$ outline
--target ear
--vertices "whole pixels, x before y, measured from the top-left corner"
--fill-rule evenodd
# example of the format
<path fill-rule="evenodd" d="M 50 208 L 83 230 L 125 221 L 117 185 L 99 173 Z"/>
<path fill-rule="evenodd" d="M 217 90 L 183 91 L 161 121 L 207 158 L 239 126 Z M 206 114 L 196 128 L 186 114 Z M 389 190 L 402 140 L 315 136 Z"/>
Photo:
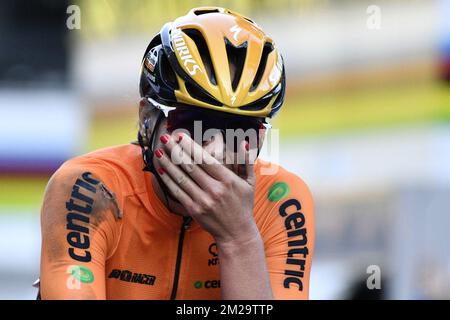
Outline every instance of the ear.
<path fill-rule="evenodd" d="M 145 99 L 142 99 L 139 104 L 139 129 L 138 129 L 140 134 L 143 138 L 144 139 L 144 143 L 147 144 L 148 143 L 147 138 L 151 135 L 150 126 L 150 109 Z"/>
<path fill-rule="evenodd" d="M 144 141 L 147 145 L 149 143 L 146 138 L 150 138 L 154 129 L 155 129 L 156 122 L 161 111 L 149 104 L 146 99 L 141 99 L 139 107 L 139 131 L 141 135 L 144 139 Z M 161 123 L 165 123 L 163 118 Z"/>
<path fill-rule="evenodd" d="M 139 122 L 140 124 L 143 123 L 144 119 L 148 116 L 145 114 L 149 112 L 147 110 L 148 108 L 145 99 L 141 99 L 141 100 L 139 104 Z"/>

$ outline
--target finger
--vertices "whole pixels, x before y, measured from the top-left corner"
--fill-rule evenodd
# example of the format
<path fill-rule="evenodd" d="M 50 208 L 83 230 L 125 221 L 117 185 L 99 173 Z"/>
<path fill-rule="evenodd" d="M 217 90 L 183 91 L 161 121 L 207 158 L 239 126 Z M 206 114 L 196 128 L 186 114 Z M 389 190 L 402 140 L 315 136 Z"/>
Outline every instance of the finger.
<path fill-rule="evenodd" d="M 163 167 L 158 164 L 155 167 L 161 179 L 173 197 L 179 201 L 184 208 L 189 208 L 193 203 L 194 202 L 191 197 L 178 186 L 167 173 L 167 172 Z"/>
<path fill-rule="evenodd" d="M 256 154 L 257 152 L 255 148 L 252 149 L 247 141 L 242 141 L 238 151 L 239 175 L 242 179 L 246 180 L 249 184 L 254 186 L 256 181 L 254 170 L 254 163 L 256 159 Z M 243 157 L 243 163 L 241 160 Z"/>
<path fill-rule="evenodd" d="M 155 149 L 155 158 L 160 167 L 163 167 L 175 184 L 179 187 L 190 196 L 193 200 L 198 201 L 204 197 L 204 193 L 195 182 L 193 182 L 189 176 L 179 167 L 177 165 L 173 164 L 169 157 L 160 149 Z"/>
<path fill-rule="evenodd" d="M 207 173 L 214 178 L 218 180 L 222 180 L 227 177 L 228 177 L 231 171 L 221 164 L 218 160 L 213 157 L 198 144 L 187 135 L 182 133 L 178 134 L 178 143 L 189 156 L 193 159 L 194 163 L 198 165 Z"/>
<path fill-rule="evenodd" d="M 217 181 L 204 171 L 199 165 L 195 164 L 189 153 L 184 150 L 181 145 L 176 142 L 177 136 L 173 137 L 166 134 L 164 139 L 161 139 L 167 151 L 172 163 L 181 167 L 192 179 L 196 183 L 203 189 L 212 188 Z"/>

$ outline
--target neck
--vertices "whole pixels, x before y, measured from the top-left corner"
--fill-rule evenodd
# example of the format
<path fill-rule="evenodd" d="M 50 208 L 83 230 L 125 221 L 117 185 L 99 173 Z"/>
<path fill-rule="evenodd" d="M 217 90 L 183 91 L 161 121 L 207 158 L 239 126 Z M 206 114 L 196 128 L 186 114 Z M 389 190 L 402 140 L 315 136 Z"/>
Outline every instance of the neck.
<path fill-rule="evenodd" d="M 177 215 L 183 216 L 187 216 L 186 210 L 184 208 L 181 204 L 172 200 L 169 196 L 167 198 L 164 194 L 164 192 L 161 187 L 158 181 L 152 173 L 151 177 L 151 181 L 153 189 L 155 192 L 160 201 L 165 205 L 169 212 L 170 212 Z"/>

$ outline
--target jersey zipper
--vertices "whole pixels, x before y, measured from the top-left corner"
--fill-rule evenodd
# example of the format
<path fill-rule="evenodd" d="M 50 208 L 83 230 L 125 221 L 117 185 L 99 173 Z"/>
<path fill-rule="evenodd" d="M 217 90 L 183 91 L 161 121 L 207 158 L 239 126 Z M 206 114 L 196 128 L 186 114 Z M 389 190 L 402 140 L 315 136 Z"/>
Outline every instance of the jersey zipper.
<path fill-rule="evenodd" d="M 172 292 L 171 295 L 170 300 L 175 300 L 177 292 L 178 286 L 179 276 L 181 264 L 183 245 L 185 233 L 188 228 L 190 223 L 192 219 L 191 217 L 183 217 L 183 222 L 181 227 L 179 239 L 178 243 L 177 256 L 175 270 L 173 284 Z"/>

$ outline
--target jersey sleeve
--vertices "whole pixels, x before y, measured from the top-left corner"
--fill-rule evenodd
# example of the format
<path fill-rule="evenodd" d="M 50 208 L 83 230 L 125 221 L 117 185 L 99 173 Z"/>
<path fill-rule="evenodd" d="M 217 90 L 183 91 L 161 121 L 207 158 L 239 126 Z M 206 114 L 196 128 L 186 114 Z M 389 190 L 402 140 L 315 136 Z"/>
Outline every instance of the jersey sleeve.
<path fill-rule="evenodd" d="M 120 236 L 122 211 L 122 205 L 118 187 L 118 182 L 112 170 L 100 164 L 90 161 L 69 161 L 60 168 L 50 179 L 45 192 L 41 213 L 41 229 L 42 237 L 40 283 L 40 293 L 42 299 L 105 299 L 105 262 L 113 253 L 116 247 Z"/>
<path fill-rule="evenodd" d="M 265 248 L 266 261 L 274 298 L 288 300 L 309 299 L 309 283 L 314 244 L 314 208 L 312 196 L 309 189 L 302 179 L 282 169 L 282 173 L 266 181 L 260 191 L 263 199 L 259 206 L 264 208 L 264 213 L 258 220 Z"/>

